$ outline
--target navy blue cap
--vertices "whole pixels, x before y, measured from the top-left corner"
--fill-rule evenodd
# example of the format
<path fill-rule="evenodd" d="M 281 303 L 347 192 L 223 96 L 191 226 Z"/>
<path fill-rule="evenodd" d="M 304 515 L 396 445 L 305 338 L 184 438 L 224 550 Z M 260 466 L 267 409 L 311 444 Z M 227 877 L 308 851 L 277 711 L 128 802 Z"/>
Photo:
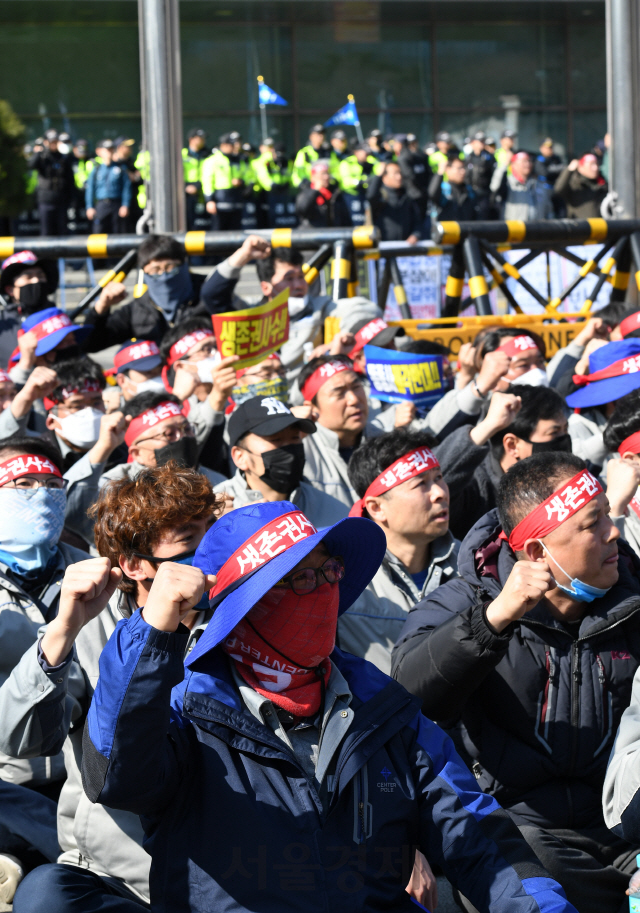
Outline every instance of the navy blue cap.
<path fill-rule="evenodd" d="M 243 617 L 253 608 L 266 592 L 274 586 L 320 543 L 324 542 L 331 555 L 342 557 L 346 574 L 339 584 L 340 594 L 339 613 L 343 613 L 351 606 L 368 585 L 381 565 L 386 549 L 386 537 L 382 529 L 370 520 L 362 518 L 346 518 L 330 527 L 316 532 L 308 520 L 303 533 L 298 530 L 291 536 L 286 534 L 287 522 L 284 515 L 302 512 L 290 501 L 263 502 L 234 510 L 220 518 L 205 535 L 197 550 L 192 563 L 206 574 L 218 574 L 225 563 L 246 543 L 250 545 L 253 538 L 263 527 L 282 516 L 283 535 L 260 556 L 253 549 L 255 567 L 214 596 L 210 604 L 216 610 L 206 629 L 185 663 L 189 667 L 224 640 Z M 275 551 L 284 545 L 284 549 L 269 559 L 267 551 Z"/>
<path fill-rule="evenodd" d="M 640 372 L 637 365 L 632 370 L 614 377 L 588 383 L 566 397 L 567 405 L 573 408 L 586 408 L 614 402 L 634 390 L 640 388 Z M 634 362 L 636 358 L 640 353 L 640 338 L 632 338 L 619 341 L 611 342 L 595 350 L 589 357 L 589 374 L 593 374 L 610 366 L 615 362 L 625 359 L 629 359 Z"/>

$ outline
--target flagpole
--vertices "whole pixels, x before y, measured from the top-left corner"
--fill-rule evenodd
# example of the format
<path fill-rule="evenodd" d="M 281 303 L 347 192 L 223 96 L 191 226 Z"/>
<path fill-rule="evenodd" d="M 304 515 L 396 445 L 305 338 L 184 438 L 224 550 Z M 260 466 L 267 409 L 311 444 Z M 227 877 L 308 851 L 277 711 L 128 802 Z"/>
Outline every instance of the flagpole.
<path fill-rule="evenodd" d="M 259 106 L 260 110 L 262 139 L 263 141 L 267 138 L 268 134 L 267 129 L 267 117 L 266 106 L 260 102 Z M 257 79 L 260 87 L 264 82 L 263 77 L 258 75 Z"/>
<path fill-rule="evenodd" d="M 362 143 L 364 142 L 364 138 L 362 129 L 359 120 L 357 120 L 354 125 L 356 128 L 356 132 L 359 142 Z M 348 95 L 348 101 L 355 103 L 355 99 L 353 95 Z"/>

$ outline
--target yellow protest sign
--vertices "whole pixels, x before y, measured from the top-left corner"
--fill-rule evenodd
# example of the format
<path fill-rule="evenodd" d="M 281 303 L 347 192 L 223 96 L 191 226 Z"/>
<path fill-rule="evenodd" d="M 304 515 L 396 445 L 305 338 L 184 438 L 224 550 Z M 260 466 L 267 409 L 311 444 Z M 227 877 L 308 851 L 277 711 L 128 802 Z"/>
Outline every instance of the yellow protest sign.
<path fill-rule="evenodd" d="M 237 369 L 249 367 L 261 361 L 281 347 L 287 341 L 289 334 L 289 320 L 288 305 L 289 289 L 286 289 L 273 299 L 263 305 L 211 316 L 218 349 L 222 358 L 234 355 L 240 356 L 241 360 L 233 367 Z"/>

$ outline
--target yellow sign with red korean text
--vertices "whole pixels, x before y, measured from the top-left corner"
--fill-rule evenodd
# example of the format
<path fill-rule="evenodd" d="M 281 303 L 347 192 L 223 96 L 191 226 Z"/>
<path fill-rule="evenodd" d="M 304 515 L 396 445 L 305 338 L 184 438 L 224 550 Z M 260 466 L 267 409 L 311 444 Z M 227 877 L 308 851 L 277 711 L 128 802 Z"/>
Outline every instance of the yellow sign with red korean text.
<path fill-rule="evenodd" d="M 289 339 L 289 318 L 288 305 L 289 289 L 286 289 L 272 300 L 256 307 L 213 315 L 212 322 L 218 350 L 222 358 L 234 355 L 239 355 L 241 360 L 233 366 L 237 369 L 245 368 L 258 363 L 277 350 Z"/>

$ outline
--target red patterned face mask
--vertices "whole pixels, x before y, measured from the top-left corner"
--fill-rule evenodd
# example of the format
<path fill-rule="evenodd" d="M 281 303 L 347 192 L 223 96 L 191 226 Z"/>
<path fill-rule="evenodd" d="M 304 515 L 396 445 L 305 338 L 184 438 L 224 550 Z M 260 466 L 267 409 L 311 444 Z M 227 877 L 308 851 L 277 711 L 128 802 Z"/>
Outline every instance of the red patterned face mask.
<path fill-rule="evenodd" d="M 339 604 L 339 585 L 324 583 L 309 594 L 298 595 L 289 588 L 272 588 L 233 630 L 224 645 L 225 652 L 234 660 L 237 670 L 248 685 L 275 704 L 297 717 L 309 717 L 319 710 L 322 696 L 321 677 L 326 687 L 330 676 L 331 666 L 328 656 L 334 648 Z"/>

